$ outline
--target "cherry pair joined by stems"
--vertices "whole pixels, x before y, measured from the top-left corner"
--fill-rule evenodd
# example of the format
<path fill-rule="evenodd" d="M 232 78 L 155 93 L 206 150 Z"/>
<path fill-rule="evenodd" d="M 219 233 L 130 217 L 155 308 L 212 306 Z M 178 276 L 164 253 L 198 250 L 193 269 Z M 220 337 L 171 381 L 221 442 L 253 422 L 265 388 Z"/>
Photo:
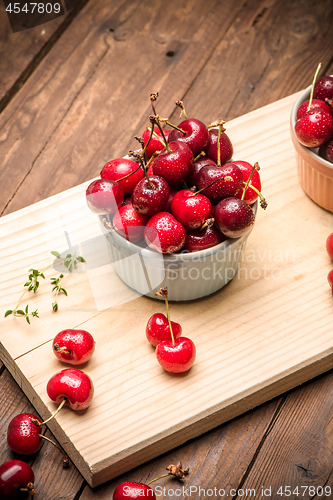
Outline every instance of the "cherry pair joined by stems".
<path fill-rule="evenodd" d="M 196 350 L 195 345 L 191 339 L 181 336 L 182 331 L 181 326 L 177 323 L 171 322 L 168 301 L 168 291 L 166 287 L 160 289 L 155 295 L 164 297 L 165 301 L 167 313 L 167 317 L 159 313 L 155 313 L 148 321 L 146 329 L 146 335 L 149 342 L 156 347 L 156 357 L 161 366 L 167 371 L 173 373 L 182 373 L 187 371 L 193 366 L 196 355 Z"/>

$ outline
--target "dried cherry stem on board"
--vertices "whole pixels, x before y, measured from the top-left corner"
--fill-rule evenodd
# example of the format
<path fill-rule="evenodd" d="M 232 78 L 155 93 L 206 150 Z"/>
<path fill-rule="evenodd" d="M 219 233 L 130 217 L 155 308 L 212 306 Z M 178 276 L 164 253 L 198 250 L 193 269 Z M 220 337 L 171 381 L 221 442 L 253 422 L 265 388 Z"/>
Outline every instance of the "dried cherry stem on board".
<path fill-rule="evenodd" d="M 51 443 L 52 444 L 59 450 L 63 457 L 62 460 L 62 464 L 63 468 L 68 468 L 69 466 L 69 459 L 67 456 L 60 447 L 59 445 L 49 438 L 45 436 L 42 434 L 40 434 L 39 437 Z M 35 423 L 34 421 L 33 423 Z"/>
<path fill-rule="evenodd" d="M 25 493 L 30 493 L 31 495 L 32 496 L 36 494 L 36 490 L 34 488 L 34 484 L 30 482 L 31 483 L 28 483 L 26 487 L 20 487 L 19 490 L 20 492 Z"/>
<path fill-rule="evenodd" d="M 166 309 L 167 313 L 167 317 L 170 330 L 171 337 L 172 341 L 172 345 L 175 346 L 174 334 L 173 333 L 172 326 L 170 318 L 169 306 L 168 301 L 168 291 L 167 287 L 164 287 L 154 294 L 157 296 L 162 296 L 165 300 Z"/>
<path fill-rule="evenodd" d="M 65 396 L 64 398 L 58 407 L 55 411 L 49 418 L 42 422 L 40 422 L 36 419 L 32 419 L 32 422 L 38 427 L 42 426 L 42 425 L 47 423 L 51 420 L 59 413 L 62 408 L 66 403 L 68 399 Z"/>
<path fill-rule="evenodd" d="M 183 469 L 182 463 L 178 461 L 177 465 L 170 464 L 166 469 L 166 470 L 170 471 L 169 472 L 158 477 L 153 479 L 146 483 L 146 485 L 148 485 L 162 478 L 167 477 L 172 475 L 178 478 L 179 479 L 185 479 L 185 475 L 189 473 L 189 469 Z"/>

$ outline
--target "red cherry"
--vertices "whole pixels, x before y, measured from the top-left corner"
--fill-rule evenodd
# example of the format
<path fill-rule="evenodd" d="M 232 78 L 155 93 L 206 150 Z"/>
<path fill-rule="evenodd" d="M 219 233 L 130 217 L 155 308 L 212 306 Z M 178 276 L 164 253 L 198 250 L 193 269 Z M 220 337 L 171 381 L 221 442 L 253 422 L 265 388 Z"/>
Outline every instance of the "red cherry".
<path fill-rule="evenodd" d="M 13 451 L 22 455 L 30 455 L 37 452 L 39 450 L 41 442 L 39 436 L 42 430 L 42 425 L 38 426 L 32 422 L 32 419 L 36 420 L 41 424 L 42 422 L 39 418 L 32 414 L 28 413 L 24 413 L 15 416 L 10 422 L 7 431 L 7 441 L 8 445 Z"/>
<path fill-rule="evenodd" d="M 209 135 L 207 128 L 204 123 L 199 120 L 192 118 L 182 121 L 177 127 L 186 132 L 185 136 L 183 133 L 176 129 L 171 130 L 169 135 L 168 142 L 176 141 L 176 140 L 184 143 L 189 146 L 192 151 L 194 156 L 197 156 L 200 152 L 205 150 L 208 144 Z"/>
<path fill-rule="evenodd" d="M 210 248 L 226 240 L 226 236 L 222 235 L 213 225 L 209 225 L 201 230 L 191 231 L 187 231 L 187 236 L 185 245 L 184 249 L 190 252 L 200 251 L 205 249 Z"/>
<path fill-rule="evenodd" d="M 175 141 L 168 144 L 168 149 L 164 148 L 158 156 L 153 160 L 153 173 L 164 178 L 170 186 L 175 186 L 180 184 L 186 180 L 192 168 L 193 162 L 193 154 L 190 148 L 186 144 L 176 141 Z"/>
<path fill-rule="evenodd" d="M 331 139 L 320 147 L 318 152 L 319 156 L 332 163 L 333 163 L 333 138 Z"/>
<path fill-rule="evenodd" d="M 224 198 L 235 196 L 241 188 L 243 184 L 243 175 L 239 167 L 233 163 L 227 163 L 219 167 L 207 166 L 202 168 L 199 173 L 198 187 L 204 195 L 208 197 L 214 205 Z M 221 179 L 205 189 L 203 189 L 217 179 Z M 228 179 L 224 178 L 228 177 Z"/>
<path fill-rule="evenodd" d="M 132 204 L 135 210 L 142 215 L 151 216 L 159 212 L 163 209 L 169 198 L 170 190 L 168 183 L 163 177 L 153 175 L 149 177 L 149 181 L 146 177 L 140 181 L 133 190 L 132 199 Z"/>
<path fill-rule="evenodd" d="M 164 148 L 163 144 L 153 135 L 145 151 L 146 154 L 149 159 L 155 152 L 160 151 Z M 145 146 L 150 136 L 150 130 L 146 129 L 142 136 L 143 141 L 144 139 L 144 141 Z M 162 134 L 161 133 L 158 127 L 154 127 L 154 133 L 156 133 L 163 140 Z M 168 140 L 168 138 L 170 131 L 163 128 L 163 131 L 166 139 Z"/>
<path fill-rule="evenodd" d="M 204 195 L 200 193 L 195 193 L 189 189 L 185 189 L 177 192 L 174 196 L 171 203 L 171 212 L 175 217 L 186 229 L 193 230 L 201 228 L 205 220 L 210 216 L 211 210 L 211 204 L 208 198 Z"/>
<path fill-rule="evenodd" d="M 125 194 L 131 194 L 134 188 L 139 181 L 143 178 L 144 174 L 141 168 L 138 170 L 138 164 L 130 159 L 124 158 L 120 158 L 109 161 L 105 164 L 100 174 L 102 179 L 109 179 L 115 181 L 129 175 L 126 179 L 121 180 L 119 183 L 123 188 Z M 133 173 L 136 169 L 137 171 Z"/>
<path fill-rule="evenodd" d="M 331 76 L 323 76 L 317 81 L 314 87 L 314 93 L 313 97 L 317 99 L 322 99 L 324 100 L 326 98 L 333 99 L 333 77 Z"/>
<path fill-rule="evenodd" d="M 137 243 L 143 238 L 145 226 L 149 219 L 149 217 L 138 213 L 134 208 L 132 204 L 128 204 L 122 206 L 116 213 L 113 218 L 113 225 L 115 229 L 118 233 L 129 241 L 133 243 Z"/>
<path fill-rule="evenodd" d="M 242 172 L 243 176 L 243 182 L 246 182 L 251 174 L 253 167 L 250 163 L 241 160 L 233 161 L 234 165 L 235 164 L 239 167 Z M 246 190 L 245 195 L 243 199 L 247 204 L 251 205 L 258 199 L 258 194 L 252 189 L 249 186 Z M 253 172 L 250 182 L 250 185 L 254 186 L 260 193 L 261 189 L 261 182 L 259 172 L 255 169 Z M 243 194 L 244 189 L 244 185 L 240 190 L 235 196 L 241 199 Z"/>
<path fill-rule="evenodd" d="M 158 344 L 156 348 L 156 357 L 161 366 L 167 371 L 173 373 L 181 373 L 189 370 L 192 366 L 195 360 L 196 354 L 196 349 L 192 340 L 186 337 L 180 337 L 173 342 L 170 341 L 163 341 Z"/>
<path fill-rule="evenodd" d="M 217 205 L 214 212 L 215 223 L 219 230 L 229 238 L 238 238 L 247 232 L 254 223 L 255 217 L 254 213 L 251 207 L 246 203 L 244 201 L 234 197 L 230 197 L 222 200 Z"/>
<path fill-rule="evenodd" d="M 311 111 L 312 109 L 321 108 L 331 113 L 333 111 L 327 103 L 321 99 L 313 99 L 310 107 Z M 302 103 L 298 109 L 296 114 L 296 118 L 297 120 L 301 118 L 308 110 L 309 100 L 306 100 L 306 101 Z"/>
<path fill-rule="evenodd" d="M 129 481 L 124 481 L 117 486 L 113 494 L 113 500 L 124 500 L 128 499 L 132 500 L 139 499 L 151 499 L 156 500 L 155 494 L 151 487 L 145 484 Z"/>
<path fill-rule="evenodd" d="M 327 237 L 326 242 L 326 249 L 329 256 L 332 261 L 333 261 L 333 233 L 332 233 Z"/>
<path fill-rule="evenodd" d="M 147 339 L 152 345 L 156 347 L 161 341 L 166 340 L 170 341 L 171 337 L 170 329 L 167 317 L 161 313 L 154 313 L 149 319 L 147 323 L 146 330 L 146 335 Z M 174 337 L 176 338 L 180 337 L 182 332 L 182 328 L 180 324 L 175 322 L 171 321 L 171 325 Z"/>
<path fill-rule="evenodd" d="M 221 154 L 220 161 L 221 165 L 231 160 L 233 153 L 233 147 L 231 142 L 229 138 L 225 132 L 222 132 L 220 139 L 220 156 Z M 206 152 L 207 156 L 211 159 L 217 164 L 217 151 L 218 133 L 218 129 L 209 129 L 209 140 Z"/>
<path fill-rule="evenodd" d="M 115 213 L 122 204 L 124 200 L 124 191 L 121 185 L 111 180 L 105 179 L 97 179 L 89 185 L 86 191 L 86 199 L 88 206 L 92 212 L 100 215 L 111 214 Z"/>
<path fill-rule="evenodd" d="M 95 349 L 95 342 L 91 334 L 84 330 L 67 329 L 58 333 L 53 340 L 53 351 L 56 357 L 61 361 L 74 365 L 82 364 L 88 361 L 92 355 Z"/>
<path fill-rule="evenodd" d="M 296 121 L 295 128 L 295 133 L 300 143 L 310 148 L 318 147 L 325 143 L 333 134 L 333 117 L 331 113 L 320 108 L 315 108 L 305 113 L 300 119 Z"/>
<path fill-rule="evenodd" d="M 19 460 L 11 460 L 4 463 L 0 466 L 0 496 L 1 500 L 15 500 L 23 498 L 22 493 L 29 491 L 34 495 L 34 489 L 33 485 L 34 479 L 34 473 L 30 466 L 24 462 Z"/>
<path fill-rule="evenodd" d="M 65 405 L 70 406 L 71 409 L 76 410 L 84 410 L 89 406 L 92 400 L 94 392 L 94 388 L 93 383 L 90 377 L 82 371 L 75 368 L 67 368 L 52 376 L 47 385 L 47 393 L 51 400 L 59 404 L 66 400 Z"/>
<path fill-rule="evenodd" d="M 168 212 L 160 212 L 149 219 L 144 230 L 144 237 L 147 245 L 156 250 L 163 253 L 173 253 L 179 251 L 184 246 L 186 239 L 186 231 L 182 224 L 176 220 L 174 216 Z"/>
<path fill-rule="evenodd" d="M 216 168 L 217 167 L 216 163 L 212 160 L 206 157 L 202 157 L 204 158 L 200 158 L 194 162 L 192 169 L 188 178 L 187 181 L 188 186 L 192 187 L 194 186 L 198 186 L 199 173 L 201 169 L 205 166 L 212 166 Z"/>

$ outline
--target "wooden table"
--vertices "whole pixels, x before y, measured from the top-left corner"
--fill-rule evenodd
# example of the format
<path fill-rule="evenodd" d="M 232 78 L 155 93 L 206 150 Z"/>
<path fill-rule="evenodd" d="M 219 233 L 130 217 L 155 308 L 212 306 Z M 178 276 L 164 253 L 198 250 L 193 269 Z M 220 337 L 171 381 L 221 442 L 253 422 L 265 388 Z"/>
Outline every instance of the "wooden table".
<path fill-rule="evenodd" d="M 97 176 L 104 163 L 133 147 L 132 136 L 144 128 L 149 110 L 148 94 L 157 89 L 160 93 L 159 108 L 172 116 L 174 98 L 183 98 L 190 113 L 208 123 L 212 116 L 229 120 L 301 89 L 310 83 L 317 63 L 323 62 L 321 74 L 332 73 L 333 6 L 330 0 L 310 1 L 265 0 L 203 1 L 163 1 L 85 0 L 66 15 L 39 27 L 13 34 L 2 4 L 0 14 L 1 31 L 0 118 L 1 183 L 0 206 L 2 216 Z M 328 373 L 247 413 L 228 423 L 92 491 L 73 465 L 69 470 L 61 470 L 58 452 L 46 443 L 31 461 L 36 475 L 37 499 L 110 499 L 116 485 L 124 478 L 146 482 L 163 472 L 167 465 L 180 459 L 191 472 L 183 486 L 201 487 L 206 493 L 205 498 L 255 498 L 270 498 L 314 498 L 318 486 L 333 486 L 333 461 L 331 452 L 333 441 L 332 409 L 333 373 Z M 34 410 L 2 364 L 0 370 L 1 427 L 4 432 L 13 414 Z M 2 435 L 1 463 L 13 457 Z M 168 478 L 160 485 L 167 489 L 181 487 L 173 478 Z M 190 498 L 199 499 L 199 492 L 193 489 Z M 163 498 L 175 498 L 170 491 Z M 185 491 L 178 498 L 187 498 Z"/>

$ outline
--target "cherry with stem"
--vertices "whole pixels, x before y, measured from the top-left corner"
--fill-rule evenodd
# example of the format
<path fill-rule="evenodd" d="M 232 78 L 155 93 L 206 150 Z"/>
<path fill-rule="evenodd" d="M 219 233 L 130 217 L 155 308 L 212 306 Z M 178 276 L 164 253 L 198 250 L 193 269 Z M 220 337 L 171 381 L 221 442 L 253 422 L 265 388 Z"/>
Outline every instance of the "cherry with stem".
<path fill-rule="evenodd" d="M 268 205 L 267 202 L 261 193 L 256 187 L 251 184 L 250 183 L 252 177 L 255 170 L 259 170 L 260 168 L 258 162 L 256 162 L 253 167 L 250 175 L 246 182 L 243 182 L 244 186 L 243 192 L 240 200 L 244 200 L 245 194 L 248 187 L 249 187 L 255 191 L 258 196 L 260 200 L 260 204 L 261 208 L 266 209 Z"/>

